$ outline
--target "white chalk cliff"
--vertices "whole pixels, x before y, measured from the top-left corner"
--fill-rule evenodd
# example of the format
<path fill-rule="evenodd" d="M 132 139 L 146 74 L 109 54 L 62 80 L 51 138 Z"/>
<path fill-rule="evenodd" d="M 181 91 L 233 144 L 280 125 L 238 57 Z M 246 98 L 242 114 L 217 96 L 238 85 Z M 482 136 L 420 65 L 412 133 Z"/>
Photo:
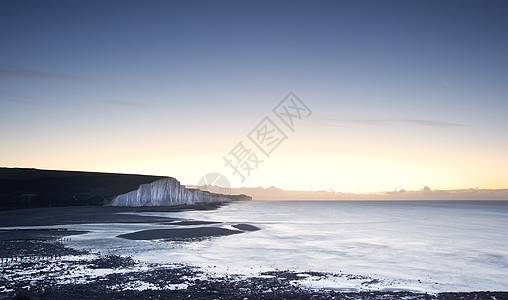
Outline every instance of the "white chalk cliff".
<path fill-rule="evenodd" d="M 148 184 L 141 184 L 138 189 L 127 193 L 116 196 L 109 204 L 109 206 L 130 206 L 134 207 L 145 206 L 163 206 L 190 205 L 200 203 L 217 203 L 230 202 L 238 196 L 230 196 L 219 194 L 211 193 L 207 191 L 203 191 L 196 189 L 188 189 L 180 184 L 180 182 L 174 178 L 168 177 L 153 182 Z"/>

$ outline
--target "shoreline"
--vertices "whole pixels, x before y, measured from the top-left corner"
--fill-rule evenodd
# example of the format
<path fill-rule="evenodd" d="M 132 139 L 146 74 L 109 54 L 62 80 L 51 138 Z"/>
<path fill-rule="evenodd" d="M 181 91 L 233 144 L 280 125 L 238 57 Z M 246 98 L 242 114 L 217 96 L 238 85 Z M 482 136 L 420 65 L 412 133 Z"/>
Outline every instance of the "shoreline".
<path fill-rule="evenodd" d="M 189 264 L 167 264 L 136 261 L 130 256 L 122 256 L 69 248 L 62 240 L 76 235 L 88 233 L 84 231 L 43 227 L 98 223 L 120 223 L 156 225 L 160 227 L 176 224 L 176 228 L 140 230 L 118 237 L 139 240 L 179 241 L 184 243 L 216 238 L 220 236 L 260 230 L 257 226 L 244 223 L 236 223 L 225 226 L 220 222 L 136 215 L 128 212 L 166 211 L 175 212 L 198 208 L 182 207 L 121 207 L 72 207 L 19 210 L 9 216 L 14 211 L 0 212 L 0 273 L 4 274 L 0 281 L 0 299 L 7 299 L 35 297 L 39 299 L 102 299 L 106 298 L 127 299 L 149 298 L 194 299 L 262 299 L 266 298 L 297 299 L 454 299 L 460 298 L 467 299 L 503 299 L 508 298 L 508 292 L 503 291 L 455 292 L 427 293 L 403 288 L 388 290 L 377 284 L 377 279 L 358 275 L 310 271 L 278 270 L 264 271 L 254 275 L 226 274 L 219 275 Z M 315 288 L 305 283 L 314 280 L 324 280 L 337 277 L 343 282 L 353 281 L 362 282 L 360 290 L 347 290 L 347 283 L 342 290 L 327 288 Z M 12 221 L 16 226 L 4 226 Z"/>
<path fill-rule="evenodd" d="M 123 207 L 101 206 L 79 206 L 57 207 L 29 208 L 0 211 L 0 229 L 7 227 L 34 226 L 48 226 L 97 223 L 148 223 L 171 222 L 181 220 L 176 218 L 166 217 L 143 216 L 132 214 L 122 214 L 126 213 L 151 212 L 179 212 L 189 210 L 213 210 L 222 206 L 222 204 L 202 204 L 164 207 Z"/>

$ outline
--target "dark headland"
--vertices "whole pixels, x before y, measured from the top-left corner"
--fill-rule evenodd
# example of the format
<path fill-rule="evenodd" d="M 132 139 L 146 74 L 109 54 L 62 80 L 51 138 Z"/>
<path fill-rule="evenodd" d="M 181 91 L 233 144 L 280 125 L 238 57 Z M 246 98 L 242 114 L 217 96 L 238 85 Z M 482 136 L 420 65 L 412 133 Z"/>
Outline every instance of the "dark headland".
<path fill-rule="evenodd" d="M 0 210 L 7 210 L 29 208 L 56 207 L 85 206 L 106 206 L 117 196 L 138 190 L 142 185 L 158 183 L 163 180 L 172 182 L 180 192 L 185 191 L 192 193 L 211 197 L 222 197 L 228 201 L 225 202 L 247 200 L 253 200 L 247 195 L 223 195 L 195 189 L 188 189 L 181 185 L 175 178 L 164 176 L 106 173 L 75 171 L 46 170 L 19 168 L 2 168 L 0 170 Z M 201 203 L 194 201 L 187 204 L 185 200 L 177 203 L 176 205 L 195 206 Z M 208 198 L 207 207 L 214 206 Z M 152 203 L 149 207 L 154 208 L 160 205 Z M 175 204 L 167 202 L 169 206 L 175 206 Z M 125 205 L 116 203 L 115 207 Z M 133 206 L 144 206 L 142 204 Z"/>
<path fill-rule="evenodd" d="M 103 206 L 115 196 L 135 190 L 142 184 L 150 183 L 165 177 L 162 176 L 139 175 L 73 171 L 45 170 L 21 168 L 8 168 L 0 167 L 0 210 L 11 209 L 64 206 Z"/>

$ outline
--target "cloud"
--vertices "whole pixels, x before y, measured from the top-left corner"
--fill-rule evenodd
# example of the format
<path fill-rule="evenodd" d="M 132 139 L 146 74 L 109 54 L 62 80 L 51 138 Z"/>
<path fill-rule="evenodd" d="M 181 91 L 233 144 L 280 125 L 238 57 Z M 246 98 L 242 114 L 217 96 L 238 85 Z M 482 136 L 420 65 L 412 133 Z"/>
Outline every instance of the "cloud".
<path fill-rule="evenodd" d="M 110 101 L 104 101 L 105 103 L 117 106 L 130 107 L 139 107 L 137 108 L 143 107 L 147 107 L 147 105 L 140 103 L 128 101 L 120 101 L 112 100 Z"/>
<path fill-rule="evenodd" d="M 443 77 L 442 76 L 441 82 L 443 86 L 448 86 L 449 85 L 445 78 Z"/>
<path fill-rule="evenodd" d="M 461 127 L 466 125 L 458 123 L 439 121 L 434 120 L 414 119 L 353 119 L 331 118 L 323 118 L 314 125 L 329 127 L 344 127 L 348 125 L 377 126 L 393 126 L 399 124 L 405 124 L 421 126 L 432 127 Z"/>
<path fill-rule="evenodd" d="M 18 103 L 40 106 L 41 105 L 45 105 L 45 103 L 41 103 L 38 99 L 26 96 L 12 91 L 0 89 L 0 101 Z"/>
<path fill-rule="evenodd" d="M 401 120 L 400 122 L 408 123 L 410 124 L 426 126 L 435 127 L 460 127 L 464 126 L 463 124 L 447 122 L 440 121 L 426 120 L 411 119 L 409 120 Z"/>
<path fill-rule="evenodd" d="M 25 69 L 14 66 L 4 64 L 0 64 L 0 78 L 8 78 L 31 79 L 56 80 L 75 80 L 80 79 L 80 77 L 72 74 L 56 73 Z"/>
<path fill-rule="evenodd" d="M 0 98 L 0 101 L 9 102 L 25 104 L 31 105 L 40 106 L 43 104 L 35 102 L 20 99 Z"/>

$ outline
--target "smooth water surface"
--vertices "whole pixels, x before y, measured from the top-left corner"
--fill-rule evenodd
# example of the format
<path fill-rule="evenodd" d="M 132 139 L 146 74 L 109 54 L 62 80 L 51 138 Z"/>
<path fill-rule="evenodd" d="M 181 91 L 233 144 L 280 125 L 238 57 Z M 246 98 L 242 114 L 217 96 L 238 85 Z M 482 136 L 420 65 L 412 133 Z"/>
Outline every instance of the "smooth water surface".
<path fill-rule="evenodd" d="M 397 287 L 434 292 L 445 291 L 508 290 L 508 206 L 508 202 L 452 201 L 397 201 L 367 202 L 321 201 L 255 201 L 249 202 L 233 203 L 212 211 L 154 212 L 138 213 L 145 215 L 159 215 L 189 219 L 225 222 L 216 226 L 226 227 L 238 223 L 247 223 L 262 228 L 258 231 L 191 242 L 143 241 L 129 241 L 114 237 L 121 233 L 149 228 L 169 228 L 162 225 L 105 224 L 79 225 L 79 229 L 94 230 L 91 234 L 74 238 L 71 246 L 89 246 L 151 262 L 188 263 L 219 272 L 252 274 L 259 271 L 279 269 L 283 270 L 331 272 L 359 275 L 382 279 L 380 287 Z M 331 282 L 321 284 L 325 287 L 342 288 Z"/>

